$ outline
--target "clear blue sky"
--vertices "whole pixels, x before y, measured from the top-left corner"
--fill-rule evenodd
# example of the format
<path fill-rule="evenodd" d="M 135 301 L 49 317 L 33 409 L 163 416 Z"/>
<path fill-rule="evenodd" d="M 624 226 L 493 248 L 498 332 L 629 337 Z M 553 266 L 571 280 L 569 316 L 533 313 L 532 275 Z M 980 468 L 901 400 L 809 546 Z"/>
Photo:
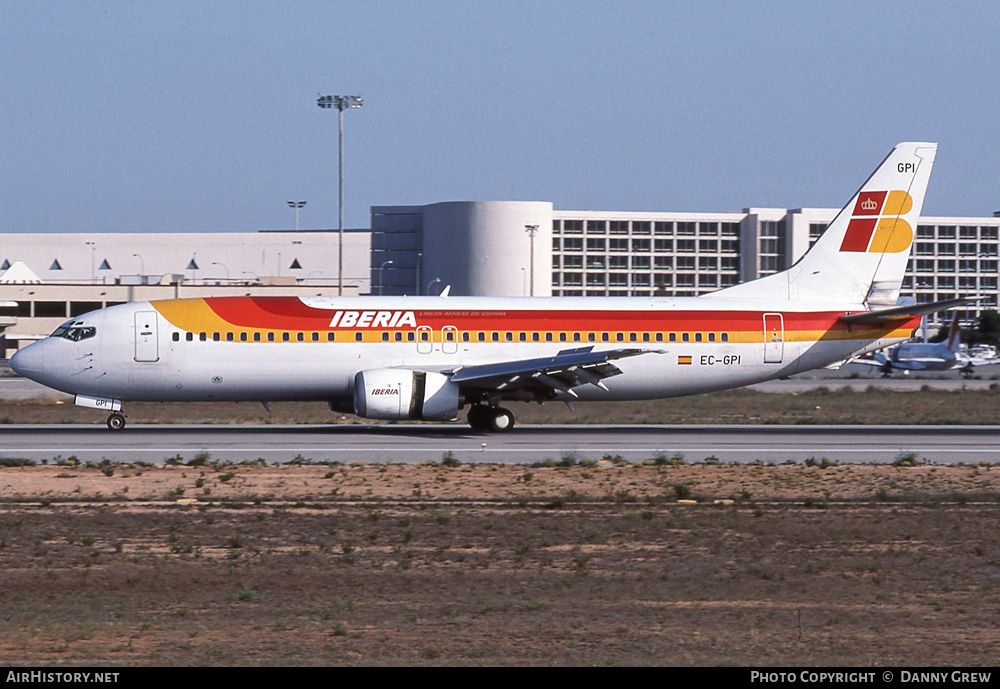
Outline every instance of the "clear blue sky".
<path fill-rule="evenodd" d="M 303 228 L 337 226 L 337 111 L 317 108 L 317 95 L 364 93 L 364 109 L 346 112 L 346 226 L 368 228 L 371 205 L 421 204 L 452 200 L 547 200 L 558 209 L 720 211 L 752 206 L 840 206 L 898 140 L 927 140 L 941 143 L 924 211 L 928 215 L 989 215 L 1000 207 L 1000 2 L 734 2 L 432 1 L 116 2 L 5 0 L 0 6 L 0 231 L 241 231 L 292 226 L 287 200 L 304 199 Z"/>

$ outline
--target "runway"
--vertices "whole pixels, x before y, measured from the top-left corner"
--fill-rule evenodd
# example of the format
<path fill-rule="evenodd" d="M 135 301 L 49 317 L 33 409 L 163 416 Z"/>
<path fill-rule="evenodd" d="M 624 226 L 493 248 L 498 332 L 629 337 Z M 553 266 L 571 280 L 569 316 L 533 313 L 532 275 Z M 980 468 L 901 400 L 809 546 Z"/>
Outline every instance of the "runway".
<path fill-rule="evenodd" d="M 0 457 L 55 463 L 73 456 L 83 461 L 147 462 L 161 464 L 174 457 L 186 463 L 201 455 L 213 460 L 237 462 L 260 459 L 270 462 L 313 461 L 412 463 L 441 460 L 448 454 L 464 463 L 528 464 L 569 459 L 578 461 L 620 458 L 630 462 L 677 458 L 692 463 L 714 460 L 725 463 L 776 463 L 826 459 L 842 463 L 889 463 L 906 456 L 937 464 L 1000 462 L 1000 428 L 992 426 L 805 426 L 543 425 L 519 426 L 505 435 L 478 434 L 459 424 L 382 425 L 206 426 L 131 425 L 122 432 L 111 432 L 101 424 L 0 427 Z"/>

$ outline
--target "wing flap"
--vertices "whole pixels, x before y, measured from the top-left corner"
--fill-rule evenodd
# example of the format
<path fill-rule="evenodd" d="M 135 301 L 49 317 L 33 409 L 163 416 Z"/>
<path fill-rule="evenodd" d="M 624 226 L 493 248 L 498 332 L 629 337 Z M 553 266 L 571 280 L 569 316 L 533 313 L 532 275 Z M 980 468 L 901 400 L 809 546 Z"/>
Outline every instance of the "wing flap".
<path fill-rule="evenodd" d="M 636 349 L 619 349 L 595 352 L 591 346 L 560 351 L 556 356 L 479 365 L 458 369 L 451 376 L 451 381 L 465 388 L 504 391 L 519 389 L 531 389 L 548 392 L 561 392 L 577 397 L 574 388 L 587 383 L 608 390 L 602 380 L 623 373 L 612 361 L 620 359 L 650 353 L 664 353 L 660 350 Z"/>

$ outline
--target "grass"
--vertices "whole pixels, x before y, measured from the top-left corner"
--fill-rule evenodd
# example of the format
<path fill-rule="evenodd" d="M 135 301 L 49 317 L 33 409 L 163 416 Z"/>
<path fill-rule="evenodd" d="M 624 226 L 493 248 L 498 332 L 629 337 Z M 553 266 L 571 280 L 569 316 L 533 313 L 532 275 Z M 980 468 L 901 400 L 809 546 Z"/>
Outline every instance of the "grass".
<path fill-rule="evenodd" d="M 558 403 L 542 405 L 515 403 L 510 405 L 520 424 L 541 423 L 612 423 L 716 424 L 731 423 L 772 424 L 1000 424 L 1000 384 L 985 390 L 945 390 L 923 389 L 904 392 L 859 385 L 855 388 L 833 389 L 822 387 L 807 392 L 778 394 L 745 389 L 664 400 L 606 403 L 576 402 L 575 413 Z M 348 415 L 331 414 L 321 403 L 274 403 L 270 417 L 255 403 L 129 403 L 130 418 L 136 423 L 286 424 L 353 424 L 376 423 Z M 0 401 L 0 415 L 14 424 L 39 423 L 101 423 L 103 418 L 93 410 L 48 400 L 8 401 Z M 207 455 L 196 459 L 201 464 L 208 460 Z"/>

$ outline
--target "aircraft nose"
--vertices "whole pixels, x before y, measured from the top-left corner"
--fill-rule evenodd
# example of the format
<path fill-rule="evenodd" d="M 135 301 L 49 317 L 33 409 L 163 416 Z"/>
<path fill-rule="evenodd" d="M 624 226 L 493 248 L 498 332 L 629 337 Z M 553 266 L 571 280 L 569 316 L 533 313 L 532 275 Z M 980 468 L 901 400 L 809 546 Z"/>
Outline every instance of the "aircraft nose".
<path fill-rule="evenodd" d="M 17 373 L 26 377 L 31 377 L 31 373 L 36 373 L 42 371 L 41 353 L 37 344 L 32 344 L 19 350 L 12 356 L 9 362 L 11 368 Z"/>

